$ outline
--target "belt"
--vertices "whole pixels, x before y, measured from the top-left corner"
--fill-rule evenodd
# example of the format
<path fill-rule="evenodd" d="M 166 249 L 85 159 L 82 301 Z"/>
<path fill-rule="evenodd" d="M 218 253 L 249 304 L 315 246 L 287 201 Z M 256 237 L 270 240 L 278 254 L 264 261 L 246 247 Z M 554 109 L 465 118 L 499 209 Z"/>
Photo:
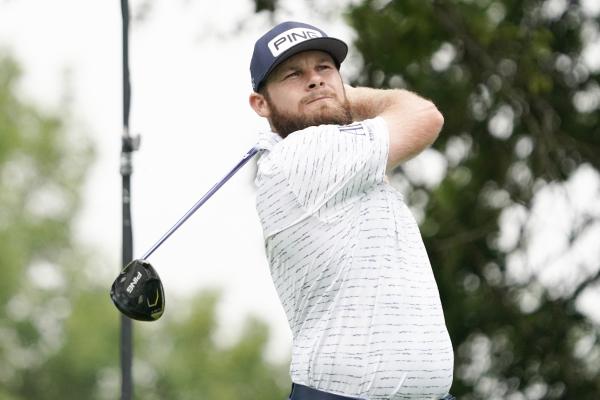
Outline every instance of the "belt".
<path fill-rule="evenodd" d="M 306 386 L 298 384 L 292 383 L 292 390 L 288 400 L 362 400 L 354 397 L 349 397 L 335 394 L 323 391 Z M 439 400 L 457 400 L 454 396 L 448 394 Z"/>

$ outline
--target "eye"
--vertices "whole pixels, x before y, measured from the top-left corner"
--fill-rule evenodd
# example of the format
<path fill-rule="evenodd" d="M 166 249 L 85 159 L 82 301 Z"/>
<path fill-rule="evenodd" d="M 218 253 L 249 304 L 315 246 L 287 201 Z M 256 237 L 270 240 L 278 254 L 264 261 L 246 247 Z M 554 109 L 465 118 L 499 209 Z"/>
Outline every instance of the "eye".
<path fill-rule="evenodd" d="M 289 73 L 285 74 L 283 78 L 284 80 L 287 79 L 295 77 L 300 75 L 300 72 L 296 70 L 294 71 L 290 71 Z"/>
<path fill-rule="evenodd" d="M 330 64 L 321 64 L 316 67 L 320 70 L 326 70 L 331 69 L 334 67 Z"/>

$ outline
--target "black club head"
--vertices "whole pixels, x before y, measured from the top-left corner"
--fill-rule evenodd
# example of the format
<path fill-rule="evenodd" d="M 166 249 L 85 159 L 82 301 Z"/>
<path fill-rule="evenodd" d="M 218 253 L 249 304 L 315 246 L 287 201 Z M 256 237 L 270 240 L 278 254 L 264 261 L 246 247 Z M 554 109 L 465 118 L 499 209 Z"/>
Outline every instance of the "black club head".
<path fill-rule="evenodd" d="M 143 321 L 153 321 L 159 319 L 164 312 L 165 302 L 164 292 L 161 280 L 152 265 L 145 260 L 136 259 L 130 262 L 121 272 L 112 285 L 110 295 L 113 302 L 118 309 L 125 315 L 133 319 Z"/>

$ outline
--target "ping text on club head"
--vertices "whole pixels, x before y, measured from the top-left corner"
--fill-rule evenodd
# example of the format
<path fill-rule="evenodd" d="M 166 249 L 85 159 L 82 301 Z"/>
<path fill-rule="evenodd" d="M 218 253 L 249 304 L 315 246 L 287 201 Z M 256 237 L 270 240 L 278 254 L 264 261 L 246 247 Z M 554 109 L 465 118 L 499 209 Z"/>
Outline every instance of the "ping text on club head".
<path fill-rule="evenodd" d="M 137 283 L 140 279 L 142 276 L 141 272 L 139 270 L 136 275 L 128 286 L 126 290 L 130 295 L 134 289 Z"/>

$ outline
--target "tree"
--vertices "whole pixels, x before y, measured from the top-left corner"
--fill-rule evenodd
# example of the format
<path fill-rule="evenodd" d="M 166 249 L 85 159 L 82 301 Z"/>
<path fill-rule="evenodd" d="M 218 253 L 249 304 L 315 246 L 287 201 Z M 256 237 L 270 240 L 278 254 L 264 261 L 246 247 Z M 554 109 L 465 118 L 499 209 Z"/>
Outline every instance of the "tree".
<path fill-rule="evenodd" d="M 99 278 L 103 260 L 77 243 L 73 236 L 72 224 L 80 203 L 80 188 L 94 154 L 88 138 L 72 131 L 66 111 L 45 112 L 19 98 L 15 89 L 20 75 L 16 62 L 0 54 L 0 268 L 2 275 L 0 282 L 0 361 L 0 400 L 51 399 L 115 399 L 119 390 L 118 313 L 108 297 L 109 281 Z M 265 362 L 264 355 L 269 332 L 263 323 L 250 319 L 236 344 L 221 348 L 215 344 L 216 326 L 215 306 L 219 296 L 211 292 L 190 300 L 172 299 L 173 312 L 152 324 L 136 324 L 134 372 L 135 397 L 141 399 L 252 399 L 281 400 L 290 387 L 282 367 Z M 190 310 L 185 316 L 174 313 L 180 300 Z"/>
<path fill-rule="evenodd" d="M 578 293 L 598 281 L 598 273 L 588 274 L 562 293 L 542 284 L 535 274 L 524 277 L 511 275 L 511 256 L 525 252 L 533 236 L 527 225 L 538 192 L 550 182 L 565 182 L 581 165 L 587 163 L 598 169 L 600 138 L 597 113 L 577 105 L 574 97 L 590 91 L 598 77 L 586 68 L 581 59 L 581 29 L 590 18 L 577 6 L 561 10 L 550 10 L 547 3 L 535 1 L 519 2 L 400 1 L 388 3 L 383 9 L 375 10 L 373 2 L 366 2 L 350 10 L 350 18 L 359 33 L 357 45 L 367 62 L 362 76 L 369 84 L 389 84 L 395 75 L 409 88 L 432 98 L 447 117 L 446 127 L 435 148 L 447 156 L 448 170 L 442 184 L 430 191 L 413 184 L 409 198 L 429 197 L 422 226 L 447 312 L 448 324 L 457 352 L 455 392 L 468 398 L 505 398 L 512 396 L 555 398 L 594 398 L 598 392 L 598 328 L 575 307 Z M 500 243 L 502 218 L 517 212 L 523 215 L 515 237 L 507 247 Z M 593 217 L 573 228 L 573 243 L 593 223 Z M 594 344 L 596 351 L 583 355 L 576 350 L 582 338 Z M 469 148 L 462 158 L 451 157 L 457 147 Z"/>
<path fill-rule="evenodd" d="M 0 292 L 0 333 L 0 398 L 29 398 L 30 388 L 28 380 L 31 371 L 39 367 L 62 346 L 62 326 L 69 314 L 69 271 L 77 268 L 81 256 L 72 239 L 71 221 L 80 203 L 78 191 L 84 177 L 84 172 L 92 154 L 87 142 L 69 136 L 66 131 L 66 118 L 50 114 L 22 101 L 16 94 L 16 84 L 20 74 L 18 67 L 9 57 L 0 54 L 0 269 L 2 273 Z"/>
<path fill-rule="evenodd" d="M 216 346 L 214 341 L 217 323 L 215 309 L 218 298 L 218 292 L 206 292 L 190 302 L 185 302 L 186 306 L 193 310 L 189 317 L 183 319 L 172 312 L 167 317 L 170 323 L 163 325 L 145 325 L 141 327 L 138 338 L 147 353 L 144 357 L 148 368 L 153 371 L 154 379 L 141 386 L 140 399 L 179 399 L 183 400 L 203 398 L 219 400 L 256 399 L 282 400 L 291 386 L 284 365 L 270 365 L 264 362 L 264 351 L 268 336 L 267 328 L 263 323 L 255 319 L 248 319 L 239 341 L 228 349 Z"/>
<path fill-rule="evenodd" d="M 349 1 L 345 11 L 347 20 L 357 33 L 354 46 L 364 61 L 355 85 L 406 88 L 432 99 L 445 116 L 445 127 L 434 147 L 421 162 L 421 170 L 441 165 L 444 172 L 437 182 L 410 171 L 411 162 L 395 171 L 392 182 L 402 189 L 409 204 L 420 218 L 420 224 L 445 308 L 446 320 L 455 348 L 455 378 L 452 390 L 460 399 L 594 399 L 600 391 L 600 332 L 599 325 L 582 313 L 578 305 L 579 297 L 600 285 L 600 268 L 597 255 L 590 262 L 577 255 L 584 241 L 597 247 L 600 217 L 597 207 L 569 208 L 568 227 L 558 232 L 565 238 L 540 245 L 540 204 L 549 192 L 551 202 L 578 200 L 565 191 L 581 173 L 590 176 L 589 185 L 597 185 L 600 162 L 600 94 L 598 72 L 584 62 L 585 43 L 598 37 L 598 16 L 585 11 L 578 2 L 492 0 L 472 1 L 450 0 Z M 560 263 L 568 268 L 559 279 L 548 279 L 544 272 Z M 562 217 L 545 210 L 548 219 Z M 597 204 L 599 191 L 590 194 Z M 442 162 L 428 164 L 431 158 Z"/>

